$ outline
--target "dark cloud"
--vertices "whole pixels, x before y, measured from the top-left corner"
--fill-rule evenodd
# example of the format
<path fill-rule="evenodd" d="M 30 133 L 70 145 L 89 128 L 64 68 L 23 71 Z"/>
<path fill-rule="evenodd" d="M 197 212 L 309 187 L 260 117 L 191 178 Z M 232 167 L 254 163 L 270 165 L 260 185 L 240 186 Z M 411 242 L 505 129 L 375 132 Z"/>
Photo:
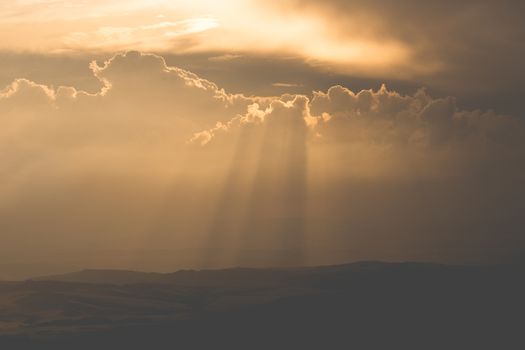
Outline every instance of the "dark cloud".
<path fill-rule="evenodd" d="M 422 1 L 406 0 L 393 2 L 384 0 L 362 1 L 346 1 L 332 0 L 320 2 L 308 0 L 293 0 L 285 2 L 296 11 L 311 13 L 328 20 L 334 36 L 358 36 L 396 40 L 407 45 L 412 51 L 411 62 L 436 67 L 435 71 L 427 74 L 405 75 L 405 80 L 415 80 L 423 85 L 445 90 L 450 94 L 459 95 L 470 103 L 520 113 L 519 102 L 525 94 L 521 83 L 525 78 L 522 63 L 525 53 L 525 28 L 522 23 L 521 15 L 525 10 L 524 2 L 515 0 L 495 1 L 474 0 L 464 1 Z M 287 6 L 280 2 L 279 7 Z M 402 79 L 403 72 L 397 77 Z"/>

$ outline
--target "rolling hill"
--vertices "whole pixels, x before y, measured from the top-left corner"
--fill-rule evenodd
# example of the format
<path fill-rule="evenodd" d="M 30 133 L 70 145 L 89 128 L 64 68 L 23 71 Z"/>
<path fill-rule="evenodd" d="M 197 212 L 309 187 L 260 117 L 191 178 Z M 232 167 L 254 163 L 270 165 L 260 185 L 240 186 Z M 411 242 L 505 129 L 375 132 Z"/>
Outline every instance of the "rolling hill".
<path fill-rule="evenodd" d="M 338 348 L 470 349 L 489 348 L 511 349 L 522 340 L 522 317 L 525 313 L 523 268 L 514 266 L 478 267 L 450 266 L 433 264 L 365 262 L 345 265 L 288 269 L 234 269 L 191 271 L 181 271 L 166 274 L 108 270 L 87 270 L 64 275 L 36 278 L 22 282 L 0 282 L 0 346 L 7 349 L 146 349 L 168 349 L 178 345 L 183 348 L 273 349 Z"/>

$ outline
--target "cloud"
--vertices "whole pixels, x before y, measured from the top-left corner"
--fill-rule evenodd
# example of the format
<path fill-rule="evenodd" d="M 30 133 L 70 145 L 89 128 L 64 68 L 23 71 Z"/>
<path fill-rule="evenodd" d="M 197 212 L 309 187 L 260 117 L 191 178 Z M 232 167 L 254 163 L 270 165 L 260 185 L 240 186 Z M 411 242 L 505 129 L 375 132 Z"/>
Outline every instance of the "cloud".
<path fill-rule="evenodd" d="M 150 2 L 113 0 L 104 2 L 99 1 L 86 3 L 81 1 L 44 3 L 16 4 L 9 9 L 0 7 L 0 17 L 6 20 L 0 24 L 0 48 L 11 51 L 24 51 L 29 48 L 41 52 L 81 52 L 86 50 L 112 52 L 119 50 L 153 50 L 167 53 L 224 52 L 233 51 L 243 54 L 272 53 L 276 51 L 287 57 L 299 56 L 308 61 L 339 64 L 347 63 L 354 68 L 360 68 L 372 73 L 394 66 L 403 65 L 408 71 L 416 65 L 405 66 L 404 61 L 410 53 L 407 48 L 394 41 L 363 40 L 359 37 L 347 38 L 343 41 L 327 32 L 325 19 L 309 15 L 268 11 L 272 6 L 259 6 L 256 2 L 232 0 L 219 4 L 208 1 L 185 1 L 174 3 L 162 0 Z M 160 23 L 157 17 L 159 11 L 165 16 Z M 8 37 L 1 34 L 7 31 L 17 34 Z"/>
<path fill-rule="evenodd" d="M 97 93 L 89 93 L 70 87 L 53 88 L 22 79 L 15 80 L 0 93 L 0 106 L 1 122 L 0 141 L 2 168 L 1 174 L 5 177 L 1 192 L 5 193 L 22 188 L 26 180 L 30 182 L 35 173 L 48 174 L 73 179 L 83 172 L 103 174 L 153 172 L 161 173 L 174 166 L 178 168 L 182 151 L 189 137 L 195 132 L 214 125 L 219 121 L 225 122 L 235 115 L 244 111 L 255 100 L 239 95 L 228 94 L 214 84 L 182 69 L 167 67 L 163 59 L 158 56 L 132 52 L 116 56 L 101 65 L 95 63 L 91 65 L 94 75 L 100 80 L 102 88 Z"/>
<path fill-rule="evenodd" d="M 328 136 L 342 132 L 338 136 L 346 137 L 351 142 L 358 139 L 357 134 L 354 138 L 349 137 L 349 132 L 362 126 L 369 130 L 363 135 L 373 142 L 378 140 L 370 136 L 374 133 L 383 133 L 389 137 L 383 140 L 391 144 L 396 143 L 415 147 L 421 143 L 426 146 L 458 146 L 467 142 L 472 142 L 478 145 L 485 144 L 503 144 L 507 142 L 511 143 L 511 139 L 515 141 L 523 130 L 519 121 L 512 117 L 497 115 L 491 111 L 486 112 L 478 111 L 462 111 L 458 109 L 455 99 L 450 97 L 434 99 L 421 89 L 413 95 L 404 96 L 389 90 L 383 85 L 378 91 L 366 90 L 357 93 L 340 86 L 331 87 L 327 93 L 319 92 L 315 94 L 310 106 L 313 114 L 319 119 L 319 132 Z M 494 130 L 505 131 L 505 137 L 498 137 Z"/>
<path fill-rule="evenodd" d="M 457 155 L 468 152 L 477 153 L 481 150 L 504 149 L 509 152 L 516 152 L 515 146 L 519 144 L 524 131 L 522 123 L 518 119 L 508 116 L 498 115 L 491 111 L 463 111 L 458 109 L 454 97 L 433 99 L 424 90 L 420 90 L 413 95 L 403 95 L 389 90 L 383 85 L 378 91 L 364 90 L 356 93 L 342 86 L 334 86 L 326 92 L 315 92 L 312 99 L 305 96 L 284 95 L 263 108 L 256 104 L 250 105 L 247 113 L 234 118 L 227 123 L 220 123 L 214 128 L 195 134 L 195 139 L 204 145 L 210 143 L 215 135 L 227 135 L 240 129 L 269 123 L 277 112 L 283 109 L 288 111 L 299 110 L 296 115 L 309 130 L 309 141 L 313 149 L 318 145 L 332 145 L 353 147 L 357 146 L 373 148 L 381 147 L 386 150 L 399 149 L 399 155 L 417 152 L 428 153 L 450 151 Z M 470 160 L 469 156 L 465 154 L 466 160 Z"/>
<path fill-rule="evenodd" d="M 144 123 L 154 129 L 161 123 L 171 124 L 170 130 L 177 124 L 188 129 L 171 130 L 172 132 L 181 134 L 199 126 L 212 125 L 217 121 L 226 120 L 243 110 L 254 101 L 241 95 L 228 94 L 214 84 L 191 73 L 177 68 L 168 67 L 160 56 L 142 54 L 137 52 L 130 52 L 112 58 L 100 66 L 94 61 L 91 66 L 94 75 L 101 83 L 102 89 L 95 93 L 89 93 L 70 87 L 59 87 L 55 89 L 22 79 L 16 80 L 2 91 L 0 108 L 4 109 L 4 124 L 19 118 L 20 110 L 39 115 L 38 123 L 55 122 L 70 123 L 73 118 L 88 129 L 81 131 L 87 133 L 99 123 L 112 123 L 115 119 L 130 126 L 134 123 Z M 155 115 L 148 121 L 143 116 L 151 114 Z M 73 130 L 57 129 L 56 132 L 70 132 Z M 42 115 L 43 106 L 50 109 Z"/>
<path fill-rule="evenodd" d="M 204 32 L 218 27 L 217 21 L 212 18 L 192 18 L 173 22 L 167 21 L 144 25 L 128 26 L 119 27 L 113 26 L 102 26 L 91 32 L 73 32 L 66 35 L 63 39 L 64 45 L 70 49 L 77 49 L 81 50 L 86 47 L 93 49 L 115 48 L 115 46 L 126 48 L 135 47 L 150 50 L 164 50 L 176 38 Z"/>
<path fill-rule="evenodd" d="M 518 119 L 488 111 L 465 111 L 457 107 L 454 98 L 434 98 L 422 90 L 408 96 L 383 88 L 354 92 L 340 85 L 309 96 L 286 93 L 278 97 L 247 96 L 230 93 L 188 71 L 167 65 L 161 56 L 130 52 L 91 64 L 92 73 L 100 82 L 100 91 L 89 93 L 73 87 L 51 87 L 19 78 L 0 91 L 0 221 L 2 225 L 2 251 L 16 251 L 22 259 L 39 251 L 50 257 L 63 250 L 72 251 L 79 266 L 96 261 L 97 251 L 116 246 L 127 251 L 189 247 L 222 248 L 229 264 L 243 264 L 249 260 L 249 249 L 282 250 L 297 258 L 296 263 L 332 262 L 334 250 L 351 249 L 353 253 L 341 253 L 343 261 L 360 258 L 411 259 L 462 260 L 510 256 L 523 247 L 521 237 L 524 166 L 524 124 Z M 202 257 L 195 256 L 187 266 L 198 266 Z M 166 268 L 170 262 L 159 262 L 153 269 Z"/>
<path fill-rule="evenodd" d="M 194 63 L 193 67 L 216 77 L 219 69 L 227 80 L 241 80 L 243 84 L 237 91 L 246 91 L 249 84 L 242 74 L 236 79 L 230 75 L 225 58 L 244 57 L 238 65 L 245 67 L 251 61 L 255 63 L 248 74 L 264 73 L 266 79 L 269 71 L 276 75 L 263 83 L 268 86 L 282 78 L 287 82 L 299 65 L 306 65 L 309 69 L 299 77 L 307 86 L 306 76 L 315 72 L 319 74 L 309 88 L 326 88 L 333 84 L 360 79 L 366 84 L 358 84 L 360 88 L 374 87 L 385 80 L 397 81 L 395 88 L 426 86 L 436 95 L 453 95 L 461 98 L 460 103 L 470 107 L 496 108 L 507 113 L 520 111 L 520 102 L 525 93 L 521 83 L 524 79 L 520 63 L 525 54 L 522 43 L 525 34 L 520 15 L 524 10 L 522 1 L 510 0 L 491 2 L 476 0 L 460 2 L 431 0 L 425 2 L 409 0 L 394 3 L 385 0 L 363 1 L 349 1 L 330 0 L 321 2 L 308 0 L 264 1 L 244 1 L 232 0 L 218 4 L 208 1 L 111 1 L 61 1 L 0 5 L 0 49 L 10 52 L 67 53 L 77 56 L 87 52 L 107 55 L 120 50 L 154 50 L 165 55 L 204 55 L 211 58 L 210 64 Z M 276 59 L 288 62 L 289 68 L 281 73 Z M 272 57 L 272 62 L 258 62 L 259 57 Z M 159 12 L 165 16 L 161 21 L 157 17 Z"/>
<path fill-rule="evenodd" d="M 229 53 L 221 55 L 209 57 L 208 60 L 214 62 L 222 62 L 235 60 L 243 57 L 243 55 L 235 54 L 227 54 Z"/>
<path fill-rule="evenodd" d="M 290 83 L 276 82 L 278 83 L 273 83 L 272 86 L 282 88 L 289 88 L 298 87 L 302 87 L 303 85 L 295 83 Z"/>
<path fill-rule="evenodd" d="M 331 0 L 320 2 L 309 0 L 290 0 L 285 2 L 274 3 L 275 9 L 316 15 L 329 23 L 327 27 L 331 34 L 341 39 L 357 37 L 372 40 L 382 40 L 396 42 L 409 51 L 410 65 L 420 65 L 424 68 L 420 72 L 409 72 L 405 67 L 400 70 L 403 80 L 411 73 L 416 80 L 457 93 L 493 93 L 497 89 L 515 90 L 521 89 L 522 74 L 521 59 L 525 53 L 522 43 L 525 34 L 525 30 L 521 23 L 520 13 L 525 10 L 523 2 L 518 0 L 507 0 L 495 2 L 476 0 L 460 2 L 432 0 L 423 2 L 412 0 L 405 0 L 394 3 L 388 0 L 354 1 Z M 483 23 L 493 23 L 489 27 Z"/>
<path fill-rule="evenodd" d="M 117 55 L 103 63 L 92 62 L 91 70 L 102 87 L 96 94 L 69 87 L 54 88 L 22 79 L 16 80 L 0 92 L 0 110 L 2 114 L 2 140 L 5 173 L 11 176 L 14 172 L 51 162 L 71 168 L 125 172 L 131 164 L 143 162 L 160 173 L 167 169 L 182 168 L 181 159 L 190 157 L 192 164 L 185 172 L 200 171 L 202 176 L 214 171 L 210 167 L 224 170 L 226 160 L 233 158 L 237 148 L 256 149 L 274 145 L 279 149 L 304 148 L 310 161 L 329 163 L 335 174 L 362 176 L 404 176 L 412 179 L 414 173 L 438 174 L 461 173 L 465 176 L 478 167 L 488 168 L 504 159 L 519 159 L 523 156 L 522 147 L 523 126 L 519 119 L 489 111 L 465 111 L 458 108 L 454 98 L 432 98 L 422 89 L 412 95 L 402 95 L 383 86 L 378 90 L 365 90 L 354 92 L 342 86 L 333 86 L 325 92 L 314 92 L 313 96 L 286 94 L 279 97 L 247 97 L 241 94 L 229 94 L 215 84 L 192 73 L 175 67 L 168 67 L 162 57 L 138 52 Z M 205 164 L 214 157 L 216 165 Z M 340 163 L 340 159 L 351 159 L 346 163 Z M 299 142 L 295 146 L 290 140 Z"/>

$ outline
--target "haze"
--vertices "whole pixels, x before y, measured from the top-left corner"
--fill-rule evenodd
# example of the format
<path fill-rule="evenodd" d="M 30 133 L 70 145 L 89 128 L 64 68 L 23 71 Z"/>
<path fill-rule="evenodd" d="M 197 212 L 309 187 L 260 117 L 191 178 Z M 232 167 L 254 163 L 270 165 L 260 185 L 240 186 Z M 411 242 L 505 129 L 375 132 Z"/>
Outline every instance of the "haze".
<path fill-rule="evenodd" d="M 292 266 L 330 264 L 361 260 L 426 261 L 449 263 L 487 263 L 519 261 L 525 256 L 524 220 L 525 176 L 524 80 L 525 28 L 522 23 L 523 1 L 480 1 L 321 1 L 93 1 L 27 0 L 0 2 L 0 279 L 17 279 L 89 268 L 127 269 L 165 272 L 185 268 L 215 268 L 235 266 Z"/>

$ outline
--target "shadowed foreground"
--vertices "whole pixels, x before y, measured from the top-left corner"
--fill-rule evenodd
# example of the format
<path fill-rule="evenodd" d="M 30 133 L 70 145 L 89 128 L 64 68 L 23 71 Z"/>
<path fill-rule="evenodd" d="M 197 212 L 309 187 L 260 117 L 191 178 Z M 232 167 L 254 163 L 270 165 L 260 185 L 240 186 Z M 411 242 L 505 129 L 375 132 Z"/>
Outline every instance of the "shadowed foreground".
<path fill-rule="evenodd" d="M 151 274 L 126 271 L 88 271 L 21 282 L 0 282 L 0 349 L 7 349 L 311 349 L 522 349 L 524 345 L 525 314 L 523 268 L 515 266 L 481 267 L 460 267 L 426 264 L 358 263 L 340 266 L 290 269 L 236 269 L 209 271 L 181 271 L 170 274 Z"/>

